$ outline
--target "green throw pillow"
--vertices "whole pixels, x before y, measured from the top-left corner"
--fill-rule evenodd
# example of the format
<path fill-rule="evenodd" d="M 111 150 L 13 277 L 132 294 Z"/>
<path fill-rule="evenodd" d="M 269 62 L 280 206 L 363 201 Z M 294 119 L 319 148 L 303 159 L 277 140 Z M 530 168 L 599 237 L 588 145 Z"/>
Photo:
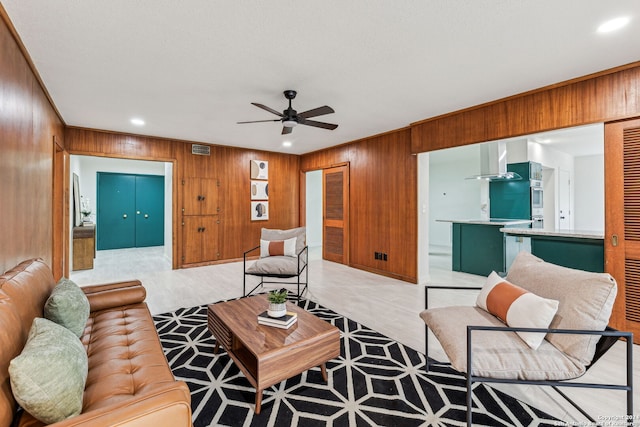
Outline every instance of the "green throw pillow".
<path fill-rule="evenodd" d="M 81 413 L 84 389 L 88 372 L 88 357 L 83 345 L 75 335 L 67 329 L 44 318 L 34 318 L 26 344 L 21 354 L 11 361 L 9 367 L 10 382 L 14 397 L 23 409 L 44 423 L 51 424 Z"/>
<path fill-rule="evenodd" d="M 62 278 L 53 290 L 44 307 L 44 316 L 45 318 L 65 327 L 74 333 L 77 337 L 81 337 L 83 333 L 89 316 L 90 308 L 88 300 L 85 294 L 79 286 L 69 279 Z"/>

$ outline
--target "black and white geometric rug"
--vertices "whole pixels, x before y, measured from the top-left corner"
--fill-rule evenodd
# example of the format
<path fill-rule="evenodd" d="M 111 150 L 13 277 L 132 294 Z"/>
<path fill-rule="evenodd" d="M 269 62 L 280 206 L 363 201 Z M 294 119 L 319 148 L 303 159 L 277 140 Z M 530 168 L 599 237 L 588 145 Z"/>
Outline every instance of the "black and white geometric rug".
<path fill-rule="evenodd" d="M 155 321 L 166 356 L 176 377 L 187 382 L 191 391 L 194 426 L 338 426 L 453 426 L 465 424 L 466 383 L 464 377 L 449 367 L 434 367 L 426 374 L 424 355 L 328 309 L 306 299 L 299 302 L 303 308 L 338 327 L 341 332 L 341 357 L 327 363 L 328 383 L 323 382 L 319 368 L 312 369 L 265 390 L 260 415 L 254 413 L 255 390 L 221 347 L 216 356 L 213 351 L 215 340 L 207 330 L 207 305 L 154 316 Z M 480 384 L 474 388 L 474 425 L 499 426 L 546 426 L 559 425 L 557 420 L 542 412 L 490 387 Z"/>

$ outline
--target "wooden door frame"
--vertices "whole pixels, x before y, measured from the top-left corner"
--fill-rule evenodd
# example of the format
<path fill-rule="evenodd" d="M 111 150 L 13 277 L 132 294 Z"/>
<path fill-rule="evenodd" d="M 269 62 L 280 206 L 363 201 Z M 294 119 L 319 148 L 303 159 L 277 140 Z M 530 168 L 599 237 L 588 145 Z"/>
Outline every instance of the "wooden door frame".
<path fill-rule="evenodd" d="M 176 269 L 180 268 L 179 256 L 181 249 L 182 235 L 180 206 L 182 206 L 182 195 L 179 191 L 179 185 L 181 181 L 177 178 L 180 176 L 179 164 L 176 158 L 164 157 L 156 157 L 136 156 L 107 153 L 99 153 L 73 150 L 65 151 L 67 158 L 67 164 L 64 176 L 65 186 L 69 186 L 71 173 L 70 170 L 70 156 L 84 156 L 131 160 L 150 161 L 168 163 L 172 163 L 172 231 L 172 269 Z M 70 228 L 67 226 L 65 241 L 64 252 L 68 258 L 70 252 Z M 65 194 L 65 212 L 69 213 L 67 208 L 70 204 L 71 196 L 67 190 Z M 68 277 L 69 271 L 69 258 L 65 264 L 66 271 L 65 277 Z M 64 223 L 69 224 L 70 219 Z"/>
<path fill-rule="evenodd" d="M 52 272 L 55 280 L 65 277 L 69 277 L 70 231 L 70 213 L 69 204 L 70 196 L 69 194 L 70 184 L 69 180 L 64 178 L 70 175 L 69 154 L 64 148 L 64 145 L 57 136 L 53 135 L 52 202 Z"/>
<path fill-rule="evenodd" d="M 347 229 L 344 242 L 344 250 L 345 254 L 344 259 L 344 265 L 351 266 L 350 261 L 350 217 L 349 213 L 350 207 L 350 162 L 346 161 L 333 164 L 329 164 L 307 169 L 300 169 L 299 182 L 299 222 L 300 226 L 306 226 L 306 173 L 316 171 L 324 171 L 324 170 L 343 166 L 347 168 L 347 191 L 345 195 L 347 198 L 346 207 L 347 205 L 347 217 L 346 221 L 347 225 Z M 322 182 L 323 191 L 324 193 L 324 182 Z"/>

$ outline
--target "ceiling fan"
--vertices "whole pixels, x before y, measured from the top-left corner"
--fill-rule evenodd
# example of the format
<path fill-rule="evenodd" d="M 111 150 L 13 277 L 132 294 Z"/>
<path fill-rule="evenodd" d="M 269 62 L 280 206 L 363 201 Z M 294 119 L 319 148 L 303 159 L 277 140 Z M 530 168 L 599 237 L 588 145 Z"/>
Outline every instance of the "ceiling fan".
<path fill-rule="evenodd" d="M 336 129 L 338 125 L 307 119 L 335 112 L 330 106 L 323 106 L 300 113 L 293 109 L 291 103 L 298 93 L 294 90 L 284 90 L 284 97 L 289 100 L 289 107 L 281 113 L 273 109 L 262 104 L 253 102 L 252 104 L 258 107 L 274 114 L 280 117 L 280 119 L 249 121 L 238 122 L 238 124 L 281 121 L 283 125 L 282 135 L 291 133 L 294 127 L 299 124 L 332 130 Z"/>

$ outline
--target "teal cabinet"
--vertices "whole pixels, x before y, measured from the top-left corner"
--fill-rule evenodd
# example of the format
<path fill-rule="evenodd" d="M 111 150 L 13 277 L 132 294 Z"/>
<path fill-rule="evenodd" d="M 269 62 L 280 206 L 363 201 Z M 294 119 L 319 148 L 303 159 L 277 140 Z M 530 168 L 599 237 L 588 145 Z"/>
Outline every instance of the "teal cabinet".
<path fill-rule="evenodd" d="M 452 225 L 452 270 L 485 276 L 488 276 L 492 271 L 501 272 L 505 271 L 504 240 L 504 236 L 500 229 L 501 225 L 492 225 L 454 222 Z"/>
<path fill-rule="evenodd" d="M 566 267 L 593 272 L 604 272 L 604 243 L 603 239 L 570 238 L 566 237 L 542 236 L 531 236 L 531 253 L 536 256 L 548 262 Z"/>

